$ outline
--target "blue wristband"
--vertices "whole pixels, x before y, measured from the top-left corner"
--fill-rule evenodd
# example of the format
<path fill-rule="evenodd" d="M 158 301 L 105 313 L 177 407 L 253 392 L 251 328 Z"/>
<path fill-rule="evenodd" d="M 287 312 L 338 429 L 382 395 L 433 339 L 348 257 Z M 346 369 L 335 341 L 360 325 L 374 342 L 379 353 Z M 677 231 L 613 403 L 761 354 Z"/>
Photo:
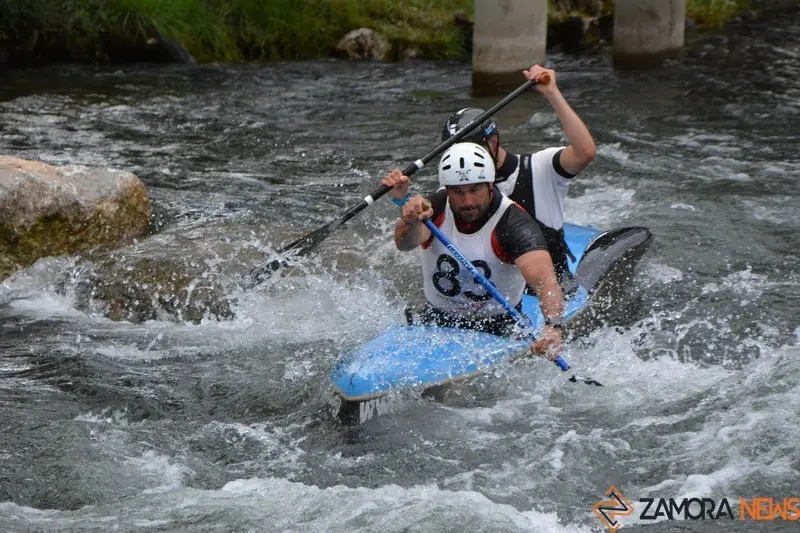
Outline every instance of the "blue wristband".
<path fill-rule="evenodd" d="M 408 202 L 412 195 L 408 194 L 407 194 L 405 198 L 401 199 L 397 199 L 393 197 L 390 197 L 390 199 L 393 203 L 399 207 L 403 206 Z"/>

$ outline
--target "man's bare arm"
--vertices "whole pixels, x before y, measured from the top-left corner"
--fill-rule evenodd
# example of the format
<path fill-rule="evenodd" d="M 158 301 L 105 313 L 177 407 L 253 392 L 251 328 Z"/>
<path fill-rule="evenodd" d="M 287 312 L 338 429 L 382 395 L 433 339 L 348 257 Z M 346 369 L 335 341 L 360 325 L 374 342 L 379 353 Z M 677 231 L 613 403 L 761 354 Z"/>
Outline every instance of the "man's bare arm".
<path fill-rule="evenodd" d="M 517 259 L 516 263 L 527 283 L 534 288 L 539 299 L 544 317 L 559 321 L 563 313 L 563 297 L 561 288 L 556 279 L 549 252 L 545 250 L 538 250 L 523 254 Z"/>
<path fill-rule="evenodd" d="M 559 119 L 569 144 L 560 155 L 560 164 L 565 171 L 574 175 L 583 170 L 592 160 L 596 154 L 596 145 L 587 127 L 574 110 L 568 104 L 556 83 L 556 74 L 554 70 L 546 69 L 538 65 L 534 65 L 529 69 L 523 72 L 526 78 L 541 82 L 534 87 L 547 98 Z M 547 84 L 540 80 L 546 74 L 551 78 Z"/>

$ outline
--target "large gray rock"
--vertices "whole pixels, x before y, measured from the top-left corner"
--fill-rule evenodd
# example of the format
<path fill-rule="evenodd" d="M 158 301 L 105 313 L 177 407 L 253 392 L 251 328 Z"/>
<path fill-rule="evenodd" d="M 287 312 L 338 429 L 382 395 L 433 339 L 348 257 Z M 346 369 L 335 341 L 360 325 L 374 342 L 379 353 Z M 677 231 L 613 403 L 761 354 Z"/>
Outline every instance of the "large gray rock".
<path fill-rule="evenodd" d="M 391 61 L 392 57 L 392 46 L 387 38 L 371 29 L 367 28 L 360 28 L 349 32 L 340 40 L 336 47 L 337 51 L 351 59 L 364 60 Z"/>
<path fill-rule="evenodd" d="M 143 183 L 130 172 L 75 166 L 55 167 L 45 163 L 4 156 L 0 156 L 0 281 L 19 268 L 29 266 L 40 257 L 71 254 L 100 246 L 113 247 L 127 242 L 146 231 L 150 213 L 150 201 Z"/>

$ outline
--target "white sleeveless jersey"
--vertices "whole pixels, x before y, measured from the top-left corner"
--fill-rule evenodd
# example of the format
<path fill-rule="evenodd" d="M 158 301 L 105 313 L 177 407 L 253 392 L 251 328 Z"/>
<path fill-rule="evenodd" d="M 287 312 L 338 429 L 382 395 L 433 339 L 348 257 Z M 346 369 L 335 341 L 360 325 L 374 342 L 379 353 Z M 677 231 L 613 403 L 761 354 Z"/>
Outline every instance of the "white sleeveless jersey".
<path fill-rule="evenodd" d="M 562 228 L 563 224 L 564 203 L 568 193 L 569 186 L 572 180 L 559 174 L 554 167 L 553 160 L 556 153 L 565 148 L 555 147 L 542 150 L 531 155 L 529 160 L 523 155 L 518 156 L 518 166 L 506 179 L 495 182 L 495 186 L 503 193 L 516 201 L 533 217 L 545 226 L 558 230 Z"/>
<path fill-rule="evenodd" d="M 475 281 L 470 273 L 447 249 L 439 240 L 434 238 L 428 248 L 423 248 L 421 254 L 424 283 L 424 293 L 429 303 L 439 309 L 452 313 L 465 313 L 487 316 L 502 314 L 506 312 L 500 304 L 495 301 L 482 285 Z M 514 306 L 520 302 L 525 286 L 525 280 L 516 265 L 506 263 L 499 259 L 492 248 L 492 233 L 504 213 L 514 203 L 503 195 L 500 207 L 481 229 L 472 235 L 459 232 L 455 225 L 454 217 L 448 201 L 445 207 L 444 216 L 440 229 L 453 243 L 499 291 Z"/>

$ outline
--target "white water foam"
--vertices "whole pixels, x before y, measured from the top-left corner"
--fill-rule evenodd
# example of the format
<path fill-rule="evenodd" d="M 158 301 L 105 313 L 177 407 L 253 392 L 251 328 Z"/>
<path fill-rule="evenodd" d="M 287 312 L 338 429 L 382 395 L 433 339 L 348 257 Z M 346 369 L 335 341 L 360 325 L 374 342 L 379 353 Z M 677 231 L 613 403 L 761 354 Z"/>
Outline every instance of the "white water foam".
<path fill-rule="evenodd" d="M 267 342 L 303 341 L 310 342 L 333 340 L 339 343 L 352 343 L 402 320 L 400 302 L 380 276 L 371 275 L 369 271 L 357 272 L 344 279 L 333 279 L 330 274 L 311 263 L 297 276 L 280 277 L 262 289 L 234 292 L 228 296 L 235 301 L 235 318 L 228 320 L 204 319 L 198 324 L 154 320 L 139 324 L 113 321 L 98 313 L 76 310 L 74 297 L 56 292 L 55 281 L 74 266 L 74 258 L 40 260 L 32 267 L 19 272 L 0 285 L 0 301 L 4 301 L 9 311 L 32 322 L 57 319 L 70 325 L 71 333 L 64 338 L 69 350 L 88 350 L 111 359 L 146 362 L 176 356 L 186 356 L 251 346 Z M 303 373 L 302 365 L 294 369 Z"/>
<path fill-rule="evenodd" d="M 647 262 L 642 267 L 640 271 L 641 275 L 645 278 L 652 281 L 663 284 L 668 284 L 683 281 L 684 277 L 684 273 L 679 269 L 668 265 L 652 262 Z"/>
<path fill-rule="evenodd" d="M 587 190 L 581 197 L 568 197 L 565 202 L 565 220 L 580 225 L 588 225 L 604 229 L 616 226 L 628 220 L 635 211 L 634 198 L 636 191 L 619 187 L 605 186 L 599 186 Z"/>
<path fill-rule="evenodd" d="M 719 283 L 713 282 L 705 284 L 701 289 L 701 294 L 717 293 L 723 291 L 729 292 L 731 296 L 740 299 L 740 306 L 752 305 L 754 300 L 760 298 L 768 288 L 784 285 L 788 283 L 783 281 L 779 282 L 769 281 L 766 275 L 753 273 L 752 269 L 749 265 L 744 271 L 734 272 L 723 277 Z"/>
<path fill-rule="evenodd" d="M 717 496 L 743 490 L 756 475 L 775 480 L 800 480 L 790 444 L 800 437 L 800 389 L 795 378 L 800 375 L 800 353 L 796 347 L 764 348 L 769 355 L 739 371 L 683 363 L 667 357 L 642 362 L 632 351 L 633 332 L 621 334 L 611 328 L 595 332 L 581 345 L 565 355 L 577 374 L 591 376 L 605 384 L 602 389 L 564 382 L 566 376 L 539 360 L 517 368 L 506 396 L 489 407 L 448 407 L 442 411 L 458 415 L 461 424 L 450 422 L 454 427 L 462 427 L 459 437 L 472 442 L 472 451 L 506 449 L 509 438 L 517 442 L 522 453 L 511 454 L 502 468 L 482 467 L 447 478 L 444 486 L 477 490 L 495 499 L 519 496 L 518 489 L 533 491 L 551 482 L 578 484 L 588 470 L 605 455 L 615 457 L 620 469 L 607 473 L 610 479 L 627 479 L 627 469 L 658 472 L 668 461 L 679 475 L 662 480 L 661 497 Z M 657 489 L 626 480 L 626 495 L 639 497 L 658 493 Z M 509 424 L 517 429 L 517 434 L 498 437 L 497 431 Z M 765 397 L 761 391 L 765 386 L 779 389 Z M 780 444 L 771 446 L 763 444 L 752 449 L 754 441 Z M 651 446 L 659 446 L 659 454 L 647 454 Z M 639 448 L 641 441 L 648 442 L 647 448 Z M 598 496 L 607 487 L 597 487 Z"/>
<path fill-rule="evenodd" d="M 477 492 L 441 490 L 434 485 L 422 485 L 406 488 L 391 484 L 372 489 L 337 486 L 325 488 L 273 478 L 254 478 L 231 481 L 218 490 L 179 489 L 154 495 L 145 494 L 123 502 L 124 508 L 113 504 L 89 507 L 75 511 L 43 511 L 8 503 L 0 503 L 0 524 L 14 532 L 28 526 L 43 531 L 55 531 L 59 528 L 102 528 L 113 521 L 115 528 L 127 531 L 146 523 L 179 529 L 193 524 L 193 531 L 217 531 L 220 527 L 240 531 L 298 531 L 363 532 L 381 531 L 392 532 L 439 532 L 490 529 L 497 532 L 590 533 L 593 528 L 560 524 L 556 514 L 531 510 L 519 510 L 509 505 L 495 503 Z"/>
<path fill-rule="evenodd" d="M 174 489 L 183 486 L 185 479 L 193 473 L 187 466 L 176 462 L 174 458 L 150 450 L 137 457 L 128 457 L 118 466 L 132 468 L 138 471 L 140 476 L 149 480 L 153 487 L 144 490 L 142 494 L 163 493 Z"/>
<path fill-rule="evenodd" d="M 786 226 L 795 227 L 800 226 L 800 211 L 796 205 L 797 199 L 789 196 L 777 196 L 773 195 L 752 199 L 743 199 L 739 202 L 745 210 L 756 220 L 763 221 L 782 226 Z"/>
<path fill-rule="evenodd" d="M 206 425 L 199 430 L 197 438 L 209 446 L 213 445 L 220 450 L 225 450 L 227 455 L 242 459 L 241 463 L 254 464 L 259 471 L 265 467 L 272 471 L 279 470 L 284 473 L 286 479 L 293 479 L 307 470 L 305 460 L 307 453 L 301 446 L 307 437 L 306 423 L 291 423 L 283 425 L 268 423 L 249 424 L 213 422 Z M 264 467 L 258 467 L 259 461 Z"/>
<path fill-rule="evenodd" d="M 625 492 L 628 497 L 717 498 L 727 497 L 736 513 L 739 497 L 751 498 L 764 495 L 763 480 L 768 479 L 776 486 L 795 487 L 800 480 L 800 469 L 793 444 L 800 436 L 800 349 L 796 346 L 786 346 L 753 363 L 707 390 L 698 405 L 659 421 L 649 420 L 639 431 L 644 431 L 654 423 L 683 427 L 685 431 L 664 433 L 660 444 L 662 452 L 672 462 L 671 475 L 655 483 L 639 486 L 631 482 Z M 643 469 L 658 468 L 661 461 L 648 456 L 642 463 Z M 633 518 L 625 523 L 637 523 Z"/>
<path fill-rule="evenodd" d="M 623 149 L 621 143 L 617 142 L 618 143 L 603 143 L 597 146 L 597 154 L 601 157 L 609 159 L 618 163 L 623 163 L 629 161 L 630 157 L 629 153 Z"/>

